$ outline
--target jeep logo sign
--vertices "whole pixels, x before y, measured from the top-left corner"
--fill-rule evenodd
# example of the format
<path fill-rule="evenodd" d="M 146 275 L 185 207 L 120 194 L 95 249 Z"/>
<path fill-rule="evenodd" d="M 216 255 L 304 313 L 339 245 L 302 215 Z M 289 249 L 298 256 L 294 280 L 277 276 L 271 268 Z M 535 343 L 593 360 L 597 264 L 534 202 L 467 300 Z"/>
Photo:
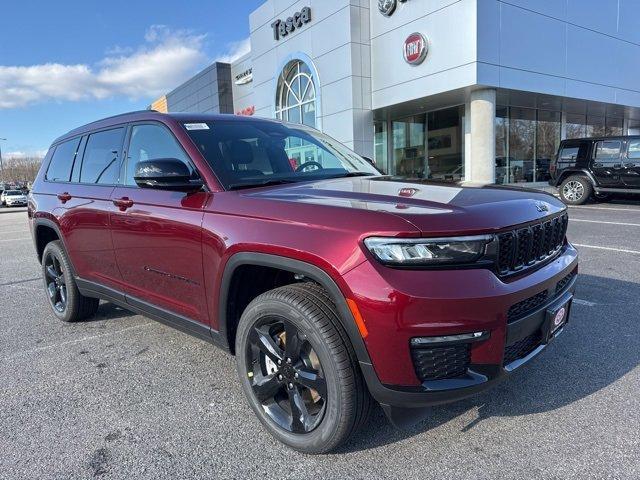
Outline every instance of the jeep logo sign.
<path fill-rule="evenodd" d="M 294 13 L 293 16 L 289 17 L 285 20 L 277 20 L 271 24 L 273 30 L 274 38 L 277 41 L 303 26 L 305 24 L 311 22 L 311 11 L 310 7 L 305 7 L 299 12 Z"/>
<path fill-rule="evenodd" d="M 426 57 L 428 50 L 428 44 L 426 38 L 420 33 L 412 33 L 405 41 L 403 46 L 404 58 L 406 62 L 412 65 L 418 65 L 422 63 Z"/>

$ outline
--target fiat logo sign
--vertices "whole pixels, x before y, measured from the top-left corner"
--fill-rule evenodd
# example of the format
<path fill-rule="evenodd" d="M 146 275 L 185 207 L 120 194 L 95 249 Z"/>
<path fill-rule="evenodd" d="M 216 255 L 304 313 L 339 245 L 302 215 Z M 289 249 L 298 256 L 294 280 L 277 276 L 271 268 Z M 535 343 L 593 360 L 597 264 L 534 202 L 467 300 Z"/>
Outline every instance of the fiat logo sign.
<path fill-rule="evenodd" d="M 554 318 L 554 327 L 558 327 L 562 324 L 566 314 L 566 310 L 563 306 L 556 314 Z"/>
<path fill-rule="evenodd" d="M 405 61 L 412 65 L 417 65 L 422 63 L 426 57 L 428 50 L 428 45 L 427 40 L 423 34 L 415 32 L 408 36 L 404 43 L 403 49 Z"/>

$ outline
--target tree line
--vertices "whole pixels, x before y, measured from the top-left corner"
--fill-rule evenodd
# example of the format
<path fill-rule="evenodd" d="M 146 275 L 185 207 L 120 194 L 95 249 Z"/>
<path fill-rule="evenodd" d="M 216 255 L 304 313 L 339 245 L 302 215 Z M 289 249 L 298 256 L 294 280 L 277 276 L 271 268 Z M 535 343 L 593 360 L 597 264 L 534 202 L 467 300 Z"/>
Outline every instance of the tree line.
<path fill-rule="evenodd" d="M 2 172 L 0 172 L 0 182 L 12 184 L 28 184 L 33 182 L 38 172 L 43 159 L 42 157 L 32 156 L 24 156 L 26 157 L 2 158 Z"/>

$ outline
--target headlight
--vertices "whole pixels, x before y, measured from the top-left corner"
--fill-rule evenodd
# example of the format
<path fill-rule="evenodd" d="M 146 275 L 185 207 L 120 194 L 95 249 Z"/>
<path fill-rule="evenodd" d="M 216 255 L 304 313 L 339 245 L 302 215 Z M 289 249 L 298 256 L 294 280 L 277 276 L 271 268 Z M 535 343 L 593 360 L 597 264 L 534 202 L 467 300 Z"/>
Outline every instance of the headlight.
<path fill-rule="evenodd" d="M 371 253 L 382 263 L 393 265 L 420 265 L 431 266 L 472 263 L 478 261 L 485 253 L 487 244 L 493 240 L 493 236 L 488 235 L 462 237 L 440 238 L 403 239 L 384 237 L 372 237 L 365 239 L 364 243 Z"/>

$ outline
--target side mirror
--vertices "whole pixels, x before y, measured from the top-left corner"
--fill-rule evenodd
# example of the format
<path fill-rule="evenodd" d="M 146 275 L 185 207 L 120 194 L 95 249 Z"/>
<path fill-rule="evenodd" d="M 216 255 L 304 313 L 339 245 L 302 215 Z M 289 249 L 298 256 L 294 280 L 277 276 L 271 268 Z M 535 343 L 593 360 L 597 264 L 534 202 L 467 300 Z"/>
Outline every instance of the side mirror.
<path fill-rule="evenodd" d="M 200 190 L 204 183 L 200 180 L 192 180 L 190 171 L 183 161 L 173 158 L 164 158 L 138 162 L 133 179 L 140 188 L 157 189 L 162 190 L 188 192 L 194 192 Z"/>

